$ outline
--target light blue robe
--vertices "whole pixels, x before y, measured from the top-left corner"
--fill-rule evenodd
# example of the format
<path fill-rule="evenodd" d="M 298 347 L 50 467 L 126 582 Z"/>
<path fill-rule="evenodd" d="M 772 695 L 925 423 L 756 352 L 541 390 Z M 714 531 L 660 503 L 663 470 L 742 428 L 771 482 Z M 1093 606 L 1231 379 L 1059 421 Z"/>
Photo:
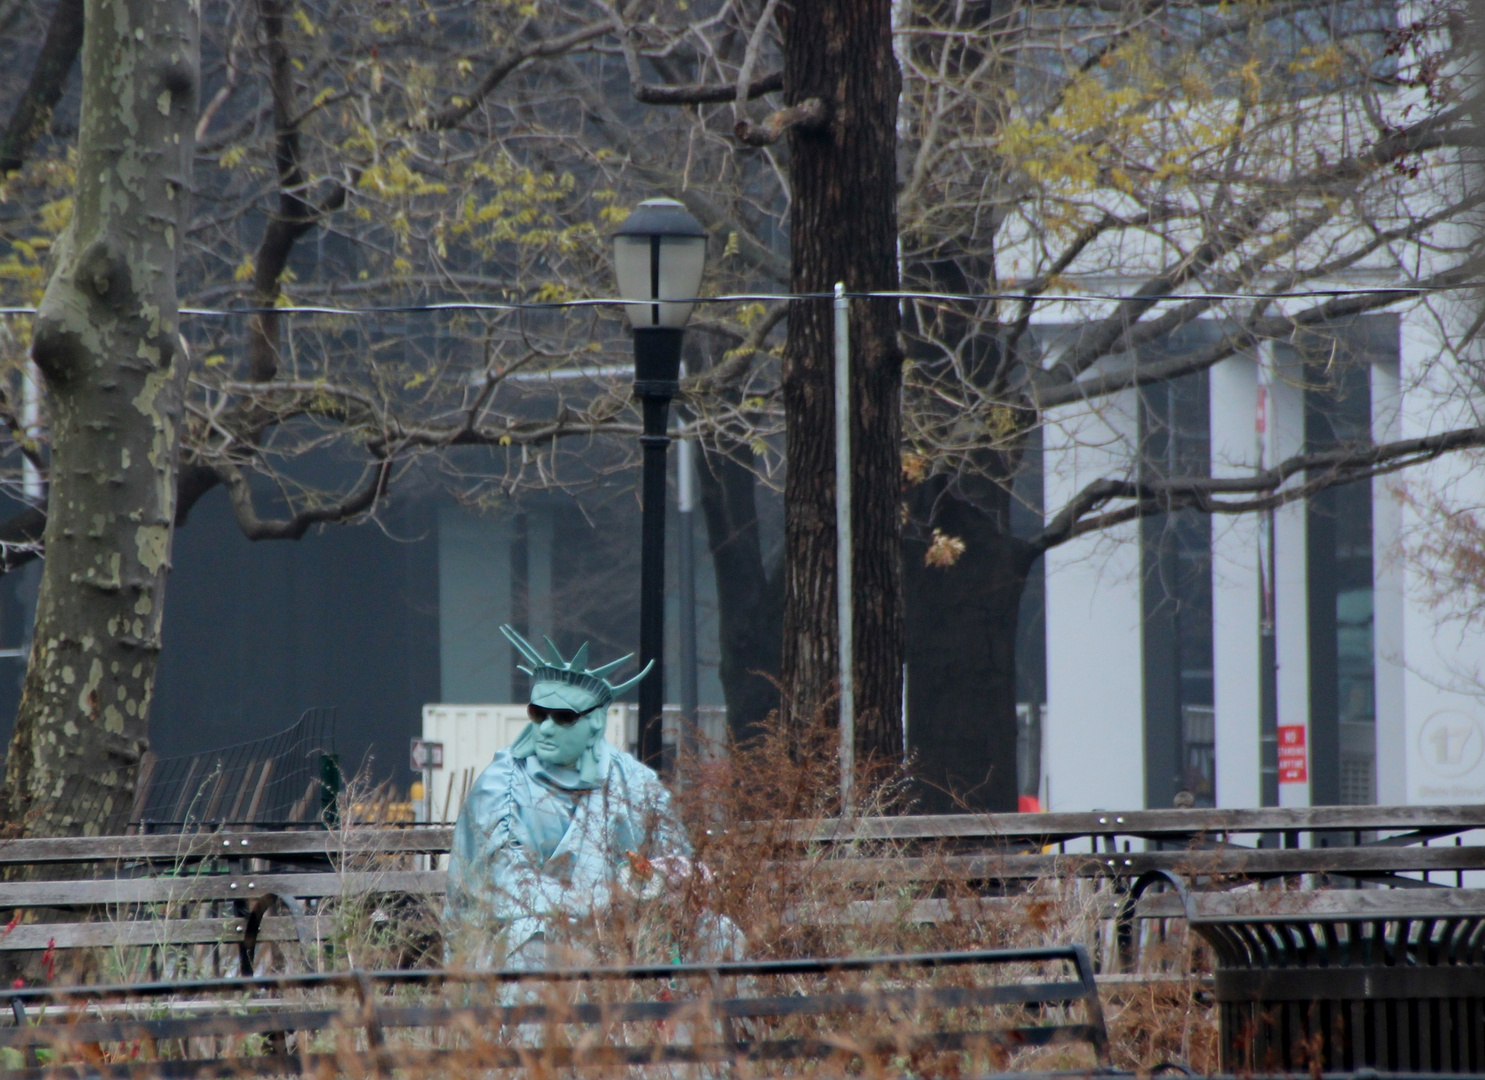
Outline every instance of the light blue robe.
<path fill-rule="evenodd" d="M 600 741 L 594 746 L 595 767 L 582 770 L 595 777 L 587 781 L 575 770 L 546 770 L 534 754 L 519 758 L 502 749 L 470 790 L 456 823 L 449 863 L 445 918 L 447 951 L 470 965 L 540 966 L 543 941 L 555 922 L 588 917 L 607 906 L 610 892 L 625 875 L 630 850 L 647 858 L 691 855 L 691 845 L 673 810 L 669 793 L 653 771 L 633 757 Z"/>

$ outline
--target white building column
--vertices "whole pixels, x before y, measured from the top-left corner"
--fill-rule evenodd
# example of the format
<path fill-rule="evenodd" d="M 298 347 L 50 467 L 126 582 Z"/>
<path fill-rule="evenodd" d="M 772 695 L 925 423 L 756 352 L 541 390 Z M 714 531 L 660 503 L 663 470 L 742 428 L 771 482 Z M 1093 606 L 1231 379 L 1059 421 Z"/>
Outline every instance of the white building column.
<path fill-rule="evenodd" d="M 1401 532 L 1410 550 L 1404 569 L 1404 611 L 1403 615 L 1406 793 L 1408 803 L 1485 803 L 1485 672 L 1478 630 L 1462 617 L 1475 596 L 1439 595 L 1438 583 L 1429 579 L 1430 564 L 1419 555 L 1419 548 L 1430 539 L 1448 539 L 1435 532 L 1441 517 L 1438 507 L 1470 512 L 1485 504 L 1485 479 L 1477 452 L 1448 455 L 1410 470 L 1403 479 L 1414 498 L 1401 509 Z M 1436 321 L 1446 302 L 1440 301 L 1432 311 L 1419 307 L 1402 319 L 1400 436 L 1407 438 L 1479 424 L 1479 393 L 1455 367 Z M 1456 312 L 1460 325 L 1467 325 L 1471 311 Z"/>
<path fill-rule="evenodd" d="M 1046 553 L 1047 710 L 1043 730 L 1045 792 L 1049 811 L 1142 808 L 1145 790 L 1140 529 L 1137 521 L 1072 540 Z M 1045 503 L 1049 519 L 1087 484 L 1102 477 L 1129 477 L 1133 472 L 1138 440 L 1138 400 L 1132 391 L 1050 416 L 1044 433 Z"/>
<path fill-rule="evenodd" d="M 1299 500 L 1275 511 L 1275 632 L 1277 656 L 1277 719 L 1280 741 L 1279 806 L 1306 806 L 1310 800 L 1309 656 L 1306 503 Z M 1304 380 L 1301 360 L 1291 349 L 1274 349 L 1268 354 L 1274 358 L 1268 396 L 1268 445 L 1265 458 L 1270 467 L 1304 450 Z M 1304 779 L 1286 779 L 1286 738 L 1297 730 L 1304 747 Z"/>
<path fill-rule="evenodd" d="M 1259 545 L 1265 532 L 1259 514 L 1235 516 L 1213 515 L 1212 529 L 1213 642 L 1217 805 L 1221 807 L 1255 807 L 1261 804 L 1260 765 L 1260 606 Z M 1257 463 L 1256 417 L 1258 364 L 1251 354 L 1230 357 L 1211 368 L 1209 386 L 1211 455 L 1211 475 L 1215 478 L 1251 476 Z"/>

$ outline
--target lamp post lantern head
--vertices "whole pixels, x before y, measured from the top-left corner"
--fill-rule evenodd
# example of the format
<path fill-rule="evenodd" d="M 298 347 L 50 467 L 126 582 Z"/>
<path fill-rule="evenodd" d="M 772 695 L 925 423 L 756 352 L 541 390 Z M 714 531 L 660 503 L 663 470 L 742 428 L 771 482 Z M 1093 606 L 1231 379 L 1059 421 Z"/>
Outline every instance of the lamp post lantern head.
<path fill-rule="evenodd" d="M 678 330 L 685 326 L 694 304 L 656 301 L 695 298 L 700 290 L 706 255 L 706 232 L 679 201 L 667 198 L 644 200 L 625 220 L 613 235 L 615 271 L 620 298 L 640 302 L 626 304 L 626 313 L 635 330 L 660 327 Z"/>
<path fill-rule="evenodd" d="M 640 728 L 640 759 L 656 769 L 662 764 L 661 717 L 663 707 L 664 575 L 667 421 L 670 399 L 677 393 L 684 327 L 701 286 L 706 252 L 706 233 L 679 201 L 659 197 L 642 202 L 617 229 L 612 239 L 618 292 L 634 330 L 635 394 L 642 404 L 643 426 L 640 440 L 643 451 L 640 643 L 641 660 L 655 667 L 655 675 L 639 686 Z"/>

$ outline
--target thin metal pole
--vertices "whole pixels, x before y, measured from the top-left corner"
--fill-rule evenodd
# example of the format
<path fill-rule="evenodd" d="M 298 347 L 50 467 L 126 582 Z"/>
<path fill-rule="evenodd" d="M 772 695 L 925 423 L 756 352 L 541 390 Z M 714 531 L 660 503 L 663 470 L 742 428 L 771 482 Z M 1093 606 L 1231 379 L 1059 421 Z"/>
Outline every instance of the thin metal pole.
<path fill-rule="evenodd" d="M 635 393 L 643 405 L 643 433 L 640 439 L 643 453 L 640 627 L 640 662 L 654 667 L 638 686 L 638 748 L 640 760 L 658 771 L 663 767 L 662 718 L 666 686 L 664 676 L 665 616 L 665 567 L 666 457 L 670 440 L 667 433 L 669 403 L 677 391 L 683 332 L 682 328 L 654 326 L 635 328 Z M 658 291 L 658 275 L 652 288 Z"/>
<path fill-rule="evenodd" d="M 837 559 L 837 606 L 839 649 L 839 710 L 842 813 L 849 816 L 853 809 L 854 743 L 853 631 L 850 455 L 849 306 L 843 281 L 835 284 L 834 313 L 834 390 Z"/>
<path fill-rule="evenodd" d="M 642 514 L 640 664 L 654 663 L 653 671 L 639 685 L 639 758 L 657 772 L 662 766 L 662 715 L 665 691 L 664 672 L 664 608 L 666 453 L 670 439 L 665 435 L 669 401 L 666 397 L 646 396 L 642 398 L 644 420 L 642 447 Z"/>
<path fill-rule="evenodd" d="M 699 722 L 699 695 L 697 645 L 695 537 L 694 528 L 695 488 L 693 470 L 694 443 L 688 439 L 681 439 L 677 446 L 678 499 L 679 643 L 681 713 L 682 726 L 680 740 L 690 754 L 695 752 L 695 727 Z"/>
<path fill-rule="evenodd" d="M 1276 596 L 1275 581 L 1276 565 L 1275 512 L 1268 508 L 1260 513 L 1259 526 L 1258 563 L 1260 602 L 1259 679 L 1260 805 L 1279 806 L 1278 779 Z M 1275 411 L 1272 346 L 1265 341 L 1257 349 L 1257 410 L 1255 418 L 1255 446 L 1256 470 L 1262 472 L 1272 458 Z"/>

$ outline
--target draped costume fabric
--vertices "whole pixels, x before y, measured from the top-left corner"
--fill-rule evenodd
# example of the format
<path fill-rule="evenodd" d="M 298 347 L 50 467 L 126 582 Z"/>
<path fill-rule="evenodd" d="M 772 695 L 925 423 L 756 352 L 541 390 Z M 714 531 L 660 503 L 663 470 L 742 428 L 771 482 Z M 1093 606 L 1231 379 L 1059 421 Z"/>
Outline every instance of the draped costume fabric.
<path fill-rule="evenodd" d="M 472 966 L 542 966 L 547 938 L 556 922 L 589 917 L 605 908 L 616 885 L 629 879 L 628 851 L 650 858 L 691 855 L 691 846 L 673 810 L 669 793 L 652 770 L 600 739 L 574 769 L 548 768 L 533 754 L 529 728 L 510 750 L 501 750 L 470 791 L 456 823 L 449 865 L 445 920 L 448 957 Z M 706 916 L 722 953 L 734 953 L 738 934 L 724 918 Z"/>

